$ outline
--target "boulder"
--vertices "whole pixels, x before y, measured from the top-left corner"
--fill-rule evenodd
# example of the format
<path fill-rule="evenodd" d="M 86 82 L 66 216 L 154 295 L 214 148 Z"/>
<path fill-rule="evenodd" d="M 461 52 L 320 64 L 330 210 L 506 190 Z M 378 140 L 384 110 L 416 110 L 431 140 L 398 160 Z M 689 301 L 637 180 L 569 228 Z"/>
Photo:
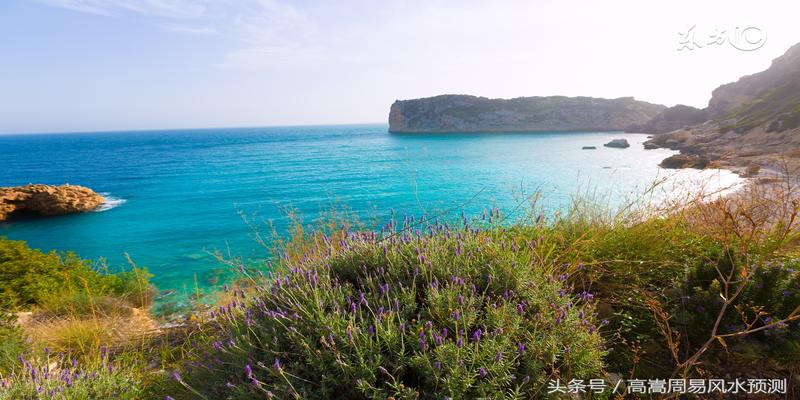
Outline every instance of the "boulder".
<path fill-rule="evenodd" d="M 630 145 L 626 139 L 614 139 L 604 145 L 605 147 L 618 148 L 626 148 L 630 147 Z"/>
<path fill-rule="evenodd" d="M 707 167 L 709 163 L 709 159 L 695 155 L 681 154 L 677 154 L 664 159 L 659 165 L 663 168 L 673 169 L 690 168 L 702 169 Z"/>
<path fill-rule="evenodd" d="M 73 185 L 65 185 L 55 186 L 39 184 L 33 184 L 19 187 L 0 187 L 0 222 L 15 216 L 27 215 L 42 216 L 53 216 L 91 211 L 97 208 L 105 201 L 103 197 L 86 187 Z"/>
<path fill-rule="evenodd" d="M 755 176 L 759 174 L 761 168 L 759 164 L 751 163 L 746 167 L 745 172 L 745 176 L 750 177 L 751 177 Z"/>
<path fill-rule="evenodd" d="M 643 144 L 644 149 L 648 150 L 653 149 L 658 149 L 660 146 L 652 142 L 648 141 Z"/>

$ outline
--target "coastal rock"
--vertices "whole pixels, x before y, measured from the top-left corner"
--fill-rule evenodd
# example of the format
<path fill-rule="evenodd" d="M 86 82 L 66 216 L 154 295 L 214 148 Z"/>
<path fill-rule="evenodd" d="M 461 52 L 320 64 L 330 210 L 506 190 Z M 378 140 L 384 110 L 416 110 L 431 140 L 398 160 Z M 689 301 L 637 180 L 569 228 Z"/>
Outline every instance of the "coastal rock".
<path fill-rule="evenodd" d="M 708 166 L 709 160 L 705 158 L 693 155 L 683 154 L 676 154 L 663 160 L 659 165 L 664 168 L 672 169 L 691 168 L 702 169 Z"/>
<path fill-rule="evenodd" d="M 738 170 L 745 170 L 749 165 L 756 164 L 764 166 L 781 166 L 785 164 L 792 169 L 800 167 L 800 44 L 795 44 L 783 55 L 775 59 L 767 70 L 743 77 L 737 81 L 723 85 L 714 90 L 706 110 L 708 121 L 666 133 L 656 135 L 651 141 L 657 145 L 719 161 L 721 165 L 732 167 Z"/>
<path fill-rule="evenodd" d="M 648 150 L 661 148 L 660 147 L 660 146 L 652 142 L 648 141 L 643 144 L 644 149 Z"/>
<path fill-rule="evenodd" d="M 751 163 L 746 167 L 744 175 L 748 177 L 753 177 L 758 175 L 761 169 L 760 165 L 753 163 Z"/>
<path fill-rule="evenodd" d="M 18 215 L 27 215 L 50 216 L 84 212 L 93 210 L 100 206 L 106 199 L 86 187 L 73 185 L 65 185 L 55 186 L 39 184 L 32 184 L 18 187 L 0 187 L 0 222 Z"/>
<path fill-rule="evenodd" d="M 606 147 L 617 148 L 626 148 L 630 147 L 630 145 L 626 139 L 614 139 L 609 142 L 603 145 Z"/>
<path fill-rule="evenodd" d="M 665 106 L 635 100 L 631 97 L 612 99 L 556 96 L 544 97 L 523 97 L 511 99 L 494 99 L 465 95 L 443 95 L 435 97 L 397 101 L 392 104 L 389 115 L 389 132 L 506 132 L 537 131 L 622 131 L 643 124 L 665 109 Z"/>
<path fill-rule="evenodd" d="M 583 146 L 582 149 L 585 150 L 595 150 L 598 148 L 595 146 Z"/>

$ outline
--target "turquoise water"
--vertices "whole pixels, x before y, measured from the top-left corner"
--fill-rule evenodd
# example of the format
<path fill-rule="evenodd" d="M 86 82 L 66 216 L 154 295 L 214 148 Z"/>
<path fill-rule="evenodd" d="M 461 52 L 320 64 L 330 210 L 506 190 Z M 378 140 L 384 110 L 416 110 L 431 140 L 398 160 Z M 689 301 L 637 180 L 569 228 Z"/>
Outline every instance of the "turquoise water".
<path fill-rule="evenodd" d="M 266 251 L 254 242 L 250 228 L 244 223 L 239 213 L 274 222 L 279 229 L 286 226 L 285 208 L 297 209 L 307 222 L 336 202 L 346 205 L 361 215 L 385 220 L 393 207 L 398 213 L 429 214 L 450 210 L 453 217 L 462 211 L 477 215 L 485 206 L 514 207 L 522 195 L 542 191 L 547 206 L 565 204 L 576 191 L 592 188 L 612 204 L 639 192 L 665 173 L 656 164 L 673 152 L 666 150 L 642 150 L 645 135 L 616 133 L 388 134 L 386 125 L 327 126 L 0 136 L 0 187 L 35 183 L 84 185 L 107 195 L 112 201 L 100 212 L 0 224 L 0 236 L 25 240 L 38 249 L 73 250 L 85 258 L 106 257 L 113 267 L 125 266 L 124 256 L 127 252 L 138 265 L 150 268 L 160 289 L 181 289 L 191 287 L 196 273 L 200 286 L 212 286 L 221 268 L 207 252 L 219 250 L 250 258 L 266 257 Z M 633 144 L 629 149 L 604 148 L 601 144 L 623 136 Z M 596 145 L 598 150 L 580 150 L 585 145 Z"/>

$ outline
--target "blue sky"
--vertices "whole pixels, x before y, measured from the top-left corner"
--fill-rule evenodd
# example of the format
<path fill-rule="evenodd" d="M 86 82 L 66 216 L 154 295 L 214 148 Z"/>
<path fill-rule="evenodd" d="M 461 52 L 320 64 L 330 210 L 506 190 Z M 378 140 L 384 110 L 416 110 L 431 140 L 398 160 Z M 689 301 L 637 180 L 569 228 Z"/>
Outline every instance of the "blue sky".
<path fill-rule="evenodd" d="M 777 1 L 758 6 L 746 1 L 693 2 L 591 1 L 418 1 L 407 1 L 148 0 L 5 0 L 0 2 L 0 133 L 145 129 L 376 122 L 385 122 L 392 101 L 453 92 L 500 97 L 562 94 L 607 97 L 627 96 L 668 105 L 681 103 L 704 107 L 714 87 L 768 67 L 770 60 L 800 40 L 800 25 L 796 23 L 800 2 Z M 755 51 L 740 51 L 728 45 L 712 46 L 704 42 L 712 33 L 753 26 L 766 34 L 766 43 Z M 678 51 L 681 34 L 693 25 L 703 48 Z"/>

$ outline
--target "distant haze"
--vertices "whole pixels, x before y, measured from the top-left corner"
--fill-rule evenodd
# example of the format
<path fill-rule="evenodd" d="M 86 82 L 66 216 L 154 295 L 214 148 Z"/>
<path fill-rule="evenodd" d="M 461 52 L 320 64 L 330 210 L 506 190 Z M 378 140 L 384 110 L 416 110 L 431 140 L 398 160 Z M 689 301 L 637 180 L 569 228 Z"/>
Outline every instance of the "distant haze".
<path fill-rule="evenodd" d="M 469 94 L 502 98 L 556 95 L 616 98 L 626 96 L 669 106 L 679 103 L 705 108 L 714 87 L 767 68 L 771 60 L 800 40 L 800 3 L 796 0 L 755 3 L 750 1 L 612 1 L 389 1 L 164 0 L 4 0 L 0 2 L 0 133 L 78 131 L 385 122 L 392 101 L 444 94 Z M 737 50 L 728 42 L 738 29 L 766 35 L 764 46 L 752 51 Z M 694 25 L 694 43 L 703 47 L 678 51 L 683 35 Z M 726 43 L 711 44 L 722 37 Z"/>

